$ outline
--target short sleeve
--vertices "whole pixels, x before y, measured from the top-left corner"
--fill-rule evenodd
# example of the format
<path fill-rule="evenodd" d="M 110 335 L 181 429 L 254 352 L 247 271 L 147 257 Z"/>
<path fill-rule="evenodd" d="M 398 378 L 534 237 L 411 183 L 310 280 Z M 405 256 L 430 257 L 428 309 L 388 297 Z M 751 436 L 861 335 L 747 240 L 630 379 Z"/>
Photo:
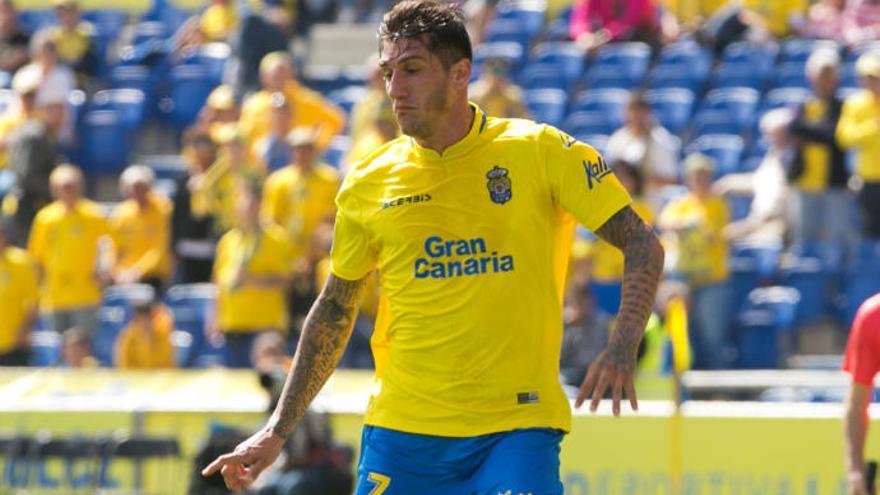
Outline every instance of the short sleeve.
<path fill-rule="evenodd" d="M 340 209 L 336 214 L 333 239 L 331 250 L 331 271 L 333 275 L 348 281 L 360 280 L 375 268 L 377 263 L 376 256 L 367 231 L 364 227 L 349 214 Z"/>
<path fill-rule="evenodd" d="M 875 376 L 880 369 L 880 349 L 878 349 L 878 337 L 880 333 L 880 307 L 875 306 L 872 311 L 866 308 L 858 312 L 852 326 L 847 346 L 842 369 L 850 373 L 854 382 L 862 385 L 871 386 Z"/>
<path fill-rule="evenodd" d="M 570 213 L 587 229 L 595 231 L 616 213 L 631 203 L 630 196 L 617 179 L 601 155 L 593 148 L 552 127 L 546 127 L 540 138 L 545 157 L 547 178 L 555 202 L 563 209 Z"/>

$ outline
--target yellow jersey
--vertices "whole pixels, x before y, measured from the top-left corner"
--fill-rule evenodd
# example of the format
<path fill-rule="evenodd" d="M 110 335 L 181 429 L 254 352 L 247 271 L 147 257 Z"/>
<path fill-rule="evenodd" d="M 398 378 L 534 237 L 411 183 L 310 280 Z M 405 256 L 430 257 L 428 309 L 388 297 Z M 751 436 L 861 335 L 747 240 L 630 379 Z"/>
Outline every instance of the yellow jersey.
<path fill-rule="evenodd" d="M 419 434 L 468 437 L 521 428 L 542 427 L 570 430 L 571 411 L 557 377 L 561 343 L 564 282 L 576 220 L 593 231 L 630 203 L 630 198 L 599 154 L 592 148 L 551 127 L 525 120 L 490 118 L 474 105 L 474 121 L 466 137 L 439 154 L 404 136 L 387 144 L 365 161 L 354 166 L 341 187 L 331 257 L 333 275 L 346 280 L 358 280 L 379 268 L 381 300 L 372 344 L 376 367 L 375 381 L 364 423 Z"/>
<path fill-rule="evenodd" d="M 97 266 L 99 259 L 99 239 L 109 234 L 107 223 L 97 205 L 89 200 L 80 200 L 70 212 L 57 200 L 38 212 L 31 230 L 28 249 L 42 271 L 41 298 L 41 310 L 52 311 L 98 306 L 101 299 L 101 288 L 97 275 Z"/>
<path fill-rule="evenodd" d="M 18 333 L 36 307 L 38 294 L 37 289 L 37 272 L 32 258 L 26 251 L 13 247 L 8 247 L 0 252 L 0 316 L 0 354 L 4 354 L 13 350 Z"/>
<path fill-rule="evenodd" d="M 48 35 L 55 43 L 60 60 L 67 65 L 74 66 L 83 58 L 89 50 L 91 45 L 91 38 L 94 33 L 94 28 L 90 23 L 84 22 L 80 22 L 74 29 L 70 30 L 66 29 L 59 25 L 48 28 Z"/>
<path fill-rule="evenodd" d="M 149 332 L 141 326 L 140 322 L 133 321 L 127 325 L 119 335 L 115 351 L 116 357 L 116 368 L 141 369 L 170 368 L 175 367 L 175 356 L 171 338 L 174 325 L 173 317 L 168 309 L 163 306 L 156 309 L 151 316 L 152 322 L 152 331 Z"/>
<path fill-rule="evenodd" d="M 0 152 L 0 169 L 8 168 L 9 164 L 8 150 L 10 143 L 9 139 L 12 133 L 31 116 L 20 109 L 11 110 L 7 110 L 0 118 L 0 142 L 5 143 Z"/>
<path fill-rule="evenodd" d="M 205 42 L 221 41 L 225 41 L 236 27 L 238 22 L 235 4 L 231 2 L 223 5 L 217 4 L 211 4 L 201 15 L 199 21 L 199 30 L 206 39 Z"/>
<path fill-rule="evenodd" d="M 728 261 L 729 253 L 729 245 L 722 232 L 724 228 L 730 221 L 729 207 L 724 199 L 718 196 L 711 196 L 703 200 L 690 193 L 666 206 L 660 216 L 659 224 L 675 224 L 678 228 L 671 242 L 673 245 L 671 251 L 677 254 L 677 269 L 689 277 L 689 282 L 695 286 L 708 285 L 726 280 L 729 273 Z"/>
<path fill-rule="evenodd" d="M 591 244 L 589 251 L 589 256 L 591 260 L 591 278 L 598 282 L 618 282 L 622 280 L 624 269 L 624 259 L 623 254 L 619 249 L 603 240 L 599 239 Z M 646 224 L 653 225 L 654 217 L 654 213 L 650 205 L 646 202 L 638 199 L 634 199 L 632 205 L 633 210 L 639 215 Z"/>
<path fill-rule="evenodd" d="M 763 0 L 743 0 L 743 6 L 756 12 L 765 20 L 768 30 L 776 37 L 784 37 L 790 34 L 790 26 L 793 20 L 806 16 L 809 4 L 808 0 L 775 0 L 771 1 Z"/>
<path fill-rule="evenodd" d="M 127 200 L 120 205 L 109 220 L 116 253 L 115 270 L 137 269 L 143 277 L 157 277 L 164 280 L 171 276 L 170 234 L 170 222 L 172 206 L 169 200 L 155 193 L 150 193 L 146 208 L 141 209 L 134 200 Z"/>
<path fill-rule="evenodd" d="M 818 143 L 806 142 L 803 146 L 803 161 L 804 171 L 795 183 L 802 191 L 819 192 L 827 189 L 830 173 L 829 160 L 831 151 L 827 145 Z M 820 99 L 812 99 L 804 104 L 804 116 L 806 121 L 810 123 L 816 123 L 824 119 L 829 109 L 827 103 Z"/>
<path fill-rule="evenodd" d="M 319 150 L 325 149 L 332 138 L 345 127 L 345 113 L 318 93 L 300 85 L 294 81 L 290 81 L 285 87 L 283 92 L 292 109 L 291 129 L 302 126 L 319 128 L 316 145 Z M 267 117 L 271 112 L 272 99 L 270 91 L 262 90 L 247 98 L 243 103 L 239 124 L 248 142 L 253 146 L 270 131 L 270 121 Z"/>
<path fill-rule="evenodd" d="M 864 182 L 880 182 L 880 100 L 867 90 L 858 93 L 847 99 L 843 106 L 836 131 L 836 135 L 841 147 L 846 149 L 858 148 L 856 167 L 856 173 Z"/>
<path fill-rule="evenodd" d="M 236 281 L 246 275 L 261 277 L 274 276 L 288 277 L 290 270 L 291 246 L 287 236 L 278 226 L 269 225 L 256 232 L 246 232 L 238 228 L 232 229 L 221 238 L 217 246 L 214 270 L 215 281 L 218 287 L 217 308 L 217 324 L 221 331 L 228 332 L 246 332 L 272 330 L 287 331 L 287 313 L 284 288 L 266 288 L 236 285 Z"/>
<path fill-rule="evenodd" d="M 264 184 L 264 188 L 261 214 L 264 220 L 281 226 L 293 240 L 298 254 L 303 254 L 308 247 L 316 228 L 323 219 L 332 218 L 335 212 L 334 200 L 339 188 L 339 175 L 333 167 L 323 164 L 318 164 L 307 174 L 294 165 L 289 165 L 271 174 Z"/>

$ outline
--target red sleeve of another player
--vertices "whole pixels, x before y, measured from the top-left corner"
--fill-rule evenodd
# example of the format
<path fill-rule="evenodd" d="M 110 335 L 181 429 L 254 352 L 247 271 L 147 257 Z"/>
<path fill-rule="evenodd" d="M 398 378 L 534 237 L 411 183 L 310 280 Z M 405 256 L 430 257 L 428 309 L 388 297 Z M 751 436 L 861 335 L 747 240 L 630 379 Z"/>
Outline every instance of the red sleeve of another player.
<path fill-rule="evenodd" d="M 875 376 L 880 370 L 880 305 L 869 303 L 858 312 L 854 320 L 847 345 L 843 366 L 843 370 L 851 374 L 854 382 L 871 387 Z"/>

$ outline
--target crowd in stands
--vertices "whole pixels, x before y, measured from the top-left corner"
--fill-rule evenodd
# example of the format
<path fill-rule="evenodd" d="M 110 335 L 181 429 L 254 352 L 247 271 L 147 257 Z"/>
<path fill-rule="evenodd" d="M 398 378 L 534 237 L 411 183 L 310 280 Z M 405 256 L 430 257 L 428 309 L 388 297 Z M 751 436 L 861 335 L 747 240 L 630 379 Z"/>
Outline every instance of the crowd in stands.
<path fill-rule="evenodd" d="M 9 75 L 6 106 L 0 118 L 0 189 L 4 189 L 0 269 L 0 365 L 110 365 L 129 368 L 217 365 L 252 368 L 254 342 L 270 334 L 294 345 L 298 328 L 329 271 L 328 255 L 335 209 L 334 196 L 349 166 L 399 134 L 374 56 L 352 82 L 340 73 L 332 79 L 303 75 L 288 48 L 293 37 L 307 37 L 314 21 L 370 20 L 387 6 L 382 2 L 268 2 L 256 11 L 227 0 L 212 0 L 193 17 L 182 16 L 157 34 L 150 27 L 176 10 L 167 4 L 112 30 L 102 16 L 83 14 L 74 0 L 58 0 L 37 30 L 27 29 L 11 0 L 0 0 L 0 70 Z M 880 261 L 880 193 L 880 45 L 871 45 L 880 30 L 880 5 L 871 0 L 787 1 L 577 0 L 572 4 L 474 0 L 465 7 L 477 45 L 471 96 L 491 116 L 532 118 L 555 125 L 600 150 L 634 200 L 633 207 L 661 235 L 667 248 L 668 291 L 687 298 L 696 368 L 756 367 L 744 357 L 744 308 L 779 302 L 750 298 L 753 289 L 776 285 L 797 286 L 794 322 L 765 324 L 778 336 L 781 328 L 827 321 L 845 327 L 848 309 L 880 286 L 866 278 Z M 565 308 L 564 379 L 575 384 L 604 343 L 617 311 L 624 259 L 612 246 L 581 231 L 574 245 Z M 181 166 L 168 176 L 163 168 L 130 160 L 137 133 L 157 121 L 176 132 Z M 343 366 L 370 368 L 369 340 L 379 298 L 375 282 L 366 298 Z M 118 201 L 94 202 L 96 178 L 120 173 Z M 644 354 L 656 357 L 669 342 L 651 337 Z M 49 333 L 60 336 L 55 355 L 41 350 Z M 115 60 L 106 47 L 123 43 L 125 56 Z M 662 330 L 664 306 L 659 303 L 653 326 Z M 819 270 L 799 270 L 807 259 L 819 263 Z M 761 364 L 775 367 L 783 351 Z M 134 32 L 122 41 L 122 26 Z M 111 156 L 125 145 L 121 160 Z"/>

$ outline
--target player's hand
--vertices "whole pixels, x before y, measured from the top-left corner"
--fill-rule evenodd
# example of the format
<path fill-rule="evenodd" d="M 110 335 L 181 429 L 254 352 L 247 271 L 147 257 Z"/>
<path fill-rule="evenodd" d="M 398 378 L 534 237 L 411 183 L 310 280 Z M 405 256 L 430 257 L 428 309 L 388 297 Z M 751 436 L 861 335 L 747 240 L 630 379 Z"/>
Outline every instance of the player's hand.
<path fill-rule="evenodd" d="M 590 366 L 586 376 L 579 389 L 575 403 L 575 408 L 580 408 L 588 396 L 591 396 L 590 412 L 596 412 L 599 403 L 610 386 L 612 394 L 612 408 L 614 416 L 620 416 L 620 403 L 624 392 L 629 400 L 632 410 L 637 412 L 638 406 L 634 383 L 634 375 L 636 360 L 636 349 L 628 349 L 626 344 L 611 342 L 599 355 Z"/>
<path fill-rule="evenodd" d="M 220 456 L 202 470 L 202 476 L 209 476 L 220 470 L 227 488 L 236 492 L 248 489 L 263 471 L 274 462 L 280 453 L 285 440 L 274 433 L 268 426 L 256 433 L 236 447 L 233 452 Z"/>
<path fill-rule="evenodd" d="M 863 473 L 859 472 L 848 473 L 847 479 L 848 481 L 848 488 L 847 495 L 869 495 L 869 493 Z"/>

